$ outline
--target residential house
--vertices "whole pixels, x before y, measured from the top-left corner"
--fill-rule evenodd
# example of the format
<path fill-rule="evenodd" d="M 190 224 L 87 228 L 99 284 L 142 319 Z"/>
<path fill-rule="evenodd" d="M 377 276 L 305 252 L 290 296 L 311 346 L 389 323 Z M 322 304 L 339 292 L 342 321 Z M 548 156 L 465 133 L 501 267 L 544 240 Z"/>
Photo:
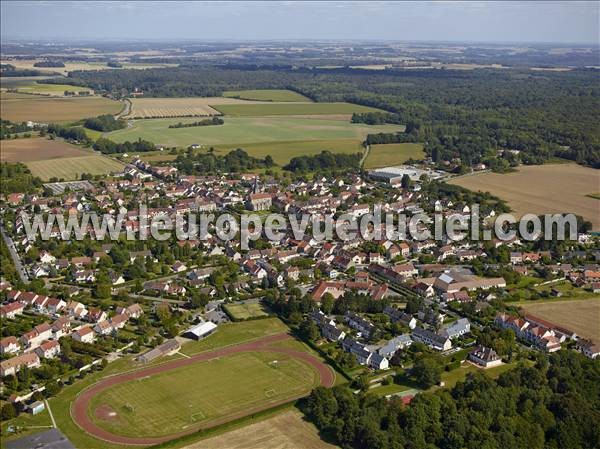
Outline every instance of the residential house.
<path fill-rule="evenodd" d="M 31 368 L 35 368 L 40 366 L 40 360 L 38 356 L 35 352 L 30 352 L 6 360 L 1 362 L 0 363 L 0 376 L 5 377 L 3 376 L 13 375 L 17 373 L 24 366 Z"/>
<path fill-rule="evenodd" d="M 61 351 L 60 345 L 57 341 L 53 340 L 49 340 L 41 344 L 35 349 L 35 353 L 41 358 L 51 359 L 57 356 Z"/>
<path fill-rule="evenodd" d="M 429 330 L 418 327 L 413 330 L 412 335 L 412 339 L 418 341 L 436 350 L 442 351 L 446 351 L 451 349 L 452 345 L 451 340 L 445 336 L 436 334 L 436 333 Z"/>
<path fill-rule="evenodd" d="M 1 339 L 0 342 L 0 354 L 3 355 L 17 353 L 20 349 L 20 345 L 18 339 L 14 336 L 8 336 Z"/>
<path fill-rule="evenodd" d="M 85 326 L 87 327 L 82 327 L 78 329 L 72 333 L 72 338 L 77 341 L 84 343 L 93 343 L 95 339 L 95 333 L 91 326 Z"/>
<path fill-rule="evenodd" d="M 503 364 L 500 358 L 494 350 L 490 348 L 482 346 L 479 346 L 469 353 L 468 360 L 469 360 L 485 368 L 489 368 Z"/>

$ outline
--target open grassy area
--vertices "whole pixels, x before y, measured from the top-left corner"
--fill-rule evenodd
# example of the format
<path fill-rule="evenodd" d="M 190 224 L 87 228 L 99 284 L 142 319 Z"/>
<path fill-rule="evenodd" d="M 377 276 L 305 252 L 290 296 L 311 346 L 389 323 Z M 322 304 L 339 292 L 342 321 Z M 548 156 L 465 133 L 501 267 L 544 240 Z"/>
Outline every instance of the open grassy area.
<path fill-rule="evenodd" d="M 509 363 L 486 369 L 480 368 L 470 363 L 466 362 L 460 365 L 460 367 L 450 371 L 442 373 L 442 380 L 445 384 L 445 388 L 451 388 L 456 385 L 457 382 L 464 380 L 469 373 L 473 373 L 479 371 L 494 379 L 498 377 L 503 373 L 515 367 L 517 363 Z"/>
<path fill-rule="evenodd" d="M 259 90 L 226 91 L 222 93 L 224 97 L 238 98 L 248 100 L 279 102 L 305 102 L 311 100 L 299 93 L 290 90 L 280 89 L 261 89 Z"/>
<path fill-rule="evenodd" d="M 0 447 L 4 448 L 6 442 L 23 437 L 27 435 L 43 431 L 48 430 L 53 426 L 47 408 L 43 411 L 35 415 L 25 413 L 14 419 L 2 422 L 1 429 L 2 438 L 0 438 L 2 443 Z M 9 427 L 12 428 L 12 432 L 8 432 Z"/>
<path fill-rule="evenodd" d="M 66 180 L 79 180 L 82 173 L 89 173 L 93 175 L 104 175 L 117 172 L 122 171 L 124 165 L 113 159 L 103 156 L 94 154 L 85 156 L 35 161 L 26 164 L 31 171 L 33 175 L 40 177 L 43 181 L 55 177 L 59 179 L 63 178 Z"/>
<path fill-rule="evenodd" d="M 285 332 L 289 330 L 282 321 L 277 318 L 269 318 L 265 319 L 235 323 L 227 323 L 219 325 L 218 329 L 215 333 L 204 339 L 199 341 L 192 341 L 185 344 L 180 352 L 186 355 L 196 354 L 205 351 L 213 350 L 222 347 L 257 339 L 269 335 Z"/>
<path fill-rule="evenodd" d="M 338 448 L 321 440 L 318 431 L 314 425 L 307 421 L 297 409 L 290 409 L 262 421 L 186 446 L 184 449 L 284 449 L 288 448 L 319 449 L 333 449 Z"/>
<path fill-rule="evenodd" d="M 350 139 L 360 142 L 370 133 L 383 132 L 391 132 L 400 130 L 399 126 L 391 125 L 371 126 L 359 124 L 352 124 L 347 121 L 312 118 L 286 117 L 239 117 L 235 118 L 225 118 L 224 125 L 180 128 L 169 128 L 170 124 L 194 122 L 194 119 L 160 119 L 135 121 L 129 128 L 108 133 L 107 137 L 117 142 L 132 141 L 139 138 L 146 139 L 161 145 L 170 146 L 186 147 L 195 143 L 205 147 L 212 146 L 241 146 L 246 143 L 287 142 L 317 140 L 327 140 Z"/>
<path fill-rule="evenodd" d="M 30 84 L 17 87 L 17 91 L 21 93 L 25 93 L 45 95 L 58 96 L 64 96 L 64 91 L 77 92 L 91 92 L 91 89 L 84 87 L 65 84 L 45 84 L 36 82 Z"/>
<path fill-rule="evenodd" d="M 280 353 L 250 352 L 231 355 L 172 370 L 146 378 L 117 385 L 101 393 L 92 401 L 90 414 L 98 425 L 116 434 L 139 437 L 144 436 L 160 436 L 174 434 L 191 427 L 203 427 L 216 420 L 252 409 L 271 404 L 306 393 L 319 382 L 319 376 L 311 367 L 303 362 Z M 107 405 L 116 412 L 117 416 L 104 420 L 93 415 L 97 407 Z M 196 388 L 201 378 L 203 388 Z"/>
<path fill-rule="evenodd" d="M 416 160 L 423 159 L 424 155 L 423 149 L 423 145 L 419 143 L 402 143 L 398 144 L 392 144 L 372 145 L 368 156 L 363 166 L 367 169 L 398 165 L 403 163 L 411 158 Z"/>
<path fill-rule="evenodd" d="M 600 230 L 600 207 L 597 200 L 586 195 L 597 190 L 598 186 L 598 172 L 594 169 L 574 164 L 555 164 L 551 165 L 527 166 L 519 167 L 518 171 L 506 174 L 484 173 L 459 178 L 449 182 L 472 190 L 489 192 L 507 201 L 516 214 L 520 216 L 529 213 L 539 215 L 549 213 L 575 213 L 592 222 L 594 230 Z"/>
<path fill-rule="evenodd" d="M 337 103 L 290 103 L 263 103 L 259 104 L 229 104 L 211 105 L 217 110 L 225 115 L 242 117 L 255 116 L 298 115 L 319 115 L 323 114 L 327 115 L 346 114 L 379 111 L 377 109 L 364 106 L 341 102 Z"/>
<path fill-rule="evenodd" d="M 251 318 L 255 318 L 267 316 L 269 315 L 268 311 L 265 308 L 260 302 L 235 302 L 223 306 L 232 317 L 237 320 L 243 320 Z"/>
<path fill-rule="evenodd" d="M 87 97 L 46 97 L 33 95 L 3 92 L 0 96 L 0 117 L 14 122 L 31 121 L 43 123 L 60 123 L 77 121 L 84 118 L 107 114 L 117 114 L 123 107 L 122 103 L 102 97 L 93 96 Z"/>
<path fill-rule="evenodd" d="M 541 300 L 521 305 L 524 311 L 537 317 L 573 331 L 584 338 L 591 339 L 596 343 L 600 343 L 600 295 L 596 295 L 596 298 L 577 300 L 545 302 Z"/>

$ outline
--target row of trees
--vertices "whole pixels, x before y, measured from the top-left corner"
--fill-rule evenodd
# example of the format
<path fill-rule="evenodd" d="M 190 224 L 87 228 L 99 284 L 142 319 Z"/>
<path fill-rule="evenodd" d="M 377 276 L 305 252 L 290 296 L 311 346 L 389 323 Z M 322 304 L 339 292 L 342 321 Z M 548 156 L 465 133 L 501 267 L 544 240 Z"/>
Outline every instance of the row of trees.
<path fill-rule="evenodd" d="M 362 155 L 359 153 L 352 154 L 344 153 L 333 153 L 329 151 L 323 151 L 319 154 L 311 156 L 300 156 L 292 158 L 288 164 L 283 168 L 293 172 L 306 172 L 322 170 L 337 170 L 358 169 Z"/>
<path fill-rule="evenodd" d="M 304 406 L 305 412 L 325 436 L 345 448 L 383 449 L 470 448 L 526 447 L 533 449 L 553 447 L 568 448 L 594 448 L 600 445 L 600 379 L 600 364 L 572 351 L 561 351 L 549 357 L 541 354 L 535 366 L 521 365 L 493 380 L 482 373 L 473 374 L 450 390 L 443 389 L 417 395 L 407 408 L 398 400 L 378 399 L 369 394 L 354 394 L 346 385 L 328 389 L 320 387 L 313 391 Z M 423 365 L 423 371 L 430 371 Z"/>
<path fill-rule="evenodd" d="M 105 138 L 100 138 L 93 144 L 93 149 L 104 154 L 119 154 L 135 152 L 147 152 L 156 150 L 155 144 L 145 140 L 139 139 L 133 142 L 128 141 L 121 143 L 117 143 Z"/>
<path fill-rule="evenodd" d="M 97 117 L 89 118 L 85 119 L 84 124 L 85 127 L 94 130 L 103 132 L 107 132 L 125 128 L 127 125 L 126 121 L 121 119 L 115 119 L 113 115 L 108 114 L 104 115 L 101 115 Z"/>

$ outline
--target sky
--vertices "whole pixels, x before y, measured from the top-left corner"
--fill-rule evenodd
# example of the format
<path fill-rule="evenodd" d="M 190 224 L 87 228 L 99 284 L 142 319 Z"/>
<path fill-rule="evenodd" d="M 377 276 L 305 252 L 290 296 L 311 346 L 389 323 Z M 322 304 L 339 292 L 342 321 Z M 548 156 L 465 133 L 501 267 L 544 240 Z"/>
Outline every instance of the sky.
<path fill-rule="evenodd" d="M 17 1 L 1 0 L 1 39 L 86 40 L 303 40 L 353 39 L 362 40 L 509 42 L 600 43 L 600 2 L 544 1 L 508 1 L 488 2 L 484 1 L 396 2 L 375 1 L 361 2 L 343 1 L 219 2 L 137 1 L 133 2 L 91 1 Z"/>

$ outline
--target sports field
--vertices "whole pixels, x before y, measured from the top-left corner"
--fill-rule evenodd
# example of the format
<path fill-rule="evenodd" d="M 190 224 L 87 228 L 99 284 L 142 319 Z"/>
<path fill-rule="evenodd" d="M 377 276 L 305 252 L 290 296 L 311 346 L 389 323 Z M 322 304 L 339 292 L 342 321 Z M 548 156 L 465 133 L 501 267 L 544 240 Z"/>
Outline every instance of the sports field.
<path fill-rule="evenodd" d="M 402 164 L 409 159 L 413 159 L 418 160 L 423 159 L 424 155 L 423 149 L 423 145 L 418 143 L 401 143 L 397 144 L 392 144 L 372 145 L 370 148 L 369 154 L 363 166 L 367 169 L 384 167 Z"/>
<path fill-rule="evenodd" d="M 105 419 L 95 416 L 95 422 L 104 428 L 118 434 L 132 436 L 159 436 L 175 434 L 189 427 L 272 403 L 302 394 L 318 384 L 318 376 L 310 366 L 289 356 L 268 352 L 253 352 L 236 354 L 203 362 L 114 386 L 98 395 L 92 402 L 92 411 L 103 405 L 108 405 L 117 416 Z M 202 388 L 197 388 L 200 379 Z"/>
<path fill-rule="evenodd" d="M 319 103 L 303 102 L 273 103 L 263 102 L 259 104 L 227 104 L 211 105 L 218 111 L 227 116 L 247 117 L 254 116 L 309 115 L 333 115 L 357 113 L 378 111 L 378 109 L 368 107 L 349 103 Z"/>
<path fill-rule="evenodd" d="M 532 301 L 522 306 L 526 313 L 550 322 L 575 332 L 580 336 L 588 339 L 592 339 L 595 343 L 600 344 L 600 294 L 598 297 L 590 299 L 574 300 L 564 300 L 548 302 L 538 301 Z"/>
<path fill-rule="evenodd" d="M 339 447 L 325 442 L 320 438 L 317 429 L 313 424 L 304 419 L 303 415 L 295 408 L 259 422 L 186 446 L 182 449 L 290 449 L 294 448 L 313 449 L 334 449 Z"/>
<path fill-rule="evenodd" d="M 187 98 L 135 98 L 131 99 L 132 109 L 130 113 L 126 118 L 134 118 L 138 119 L 151 118 L 186 117 L 219 115 L 220 113 L 212 107 L 212 105 L 233 104 L 253 104 L 250 102 L 234 98 L 214 97 L 189 97 Z"/>
<path fill-rule="evenodd" d="M 47 97 L 24 94 L 1 92 L 0 97 L 0 117 L 4 119 L 19 122 L 31 120 L 36 122 L 47 123 L 73 122 L 84 118 L 107 114 L 117 114 L 123 107 L 123 103 L 96 96 L 75 98 Z"/>
<path fill-rule="evenodd" d="M 280 89 L 261 89 L 259 90 L 251 90 L 229 91 L 223 92 L 223 96 L 226 97 L 238 98 L 248 100 L 279 102 L 303 102 L 310 101 L 310 99 L 299 93 L 290 90 Z"/>
<path fill-rule="evenodd" d="M 518 172 L 505 174 L 485 173 L 462 177 L 449 182 L 472 190 L 487 191 L 507 201 L 518 217 L 531 212 L 537 215 L 548 213 L 575 213 L 592 222 L 594 230 L 600 230 L 600 204 L 597 200 L 585 195 L 598 190 L 599 177 L 597 170 L 574 164 L 554 164 L 550 165 L 526 166 L 519 167 Z"/>
<path fill-rule="evenodd" d="M 38 176 L 43 180 L 48 180 L 54 177 L 66 180 L 78 180 L 84 172 L 94 175 L 106 175 L 124 170 L 124 165 L 116 160 L 100 155 L 93 154 L 85 156 L 28 162 L 26 164 L 34 176 Z"/>
<path fill-rule="evenodd" d="M 256 318 L 261 317 L 268 316 L 268 312 L 267 312 L 262 304 L 258 301 L 244 301 L 242 302 L 237 302 L 226 304 L 223 306 L 232 317 L 237 320 L 243 320 L 251 318 Z"/>
<path fill-rule="evenodd" d="M 226 117 L 224 125 L 181 128 L 169 128 L 169 125 L 180 122 L 185 123 L 193 122 L 195 119 L 162 119 L 134 121 L 131 127 L 109 133 L 107 137 L 117 142 L 132 141 L 141 138 L 163 145 L 185 147 L 195 143 L 205 146 L 240 145 L 247 143 L 282 142 L 320 140 L 352 139 L 358 142 L 362 142 L 368 133 L 391 132 L 402 129 L 396 125 L 371 126 L 359 124 L 352 124 L 347 121 L 312 118 L 284 117 L 240 117 L 230 118 Z"/>

